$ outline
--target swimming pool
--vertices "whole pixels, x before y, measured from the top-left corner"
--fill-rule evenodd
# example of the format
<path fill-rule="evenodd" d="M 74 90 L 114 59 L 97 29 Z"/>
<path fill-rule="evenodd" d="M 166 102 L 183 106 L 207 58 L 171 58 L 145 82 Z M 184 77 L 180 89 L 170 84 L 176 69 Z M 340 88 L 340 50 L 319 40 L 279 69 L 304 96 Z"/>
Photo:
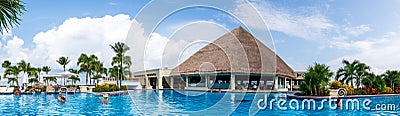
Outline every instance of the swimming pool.
<path fill-rule="evenodd" d="M 64 114 L 71 115 L 172 115 L 176 114 L 205 115 L 247 115 L 251 114 L 262 115 L 370 115 L 377 114 L 381 115 L 388 114 L 400 114 L 400 110 L 396 109 L 396 111 L 369 111 L 361 109 L 362 110 L 330 110 L 328 104 L 325 104 L 326 108 L 322 110 L 278 110 L 276 103 L 271 111 L 269 108 L 261 110 L 257 107 L 257 101 L 264 98 L 265 93 L 222 93 L 220 94 L 216 92 L 182 91 L 164 90 L 165 91 L 140 90 L 129 92 L 129 95 L 113 96 L 110 97 L 110 103 L 106 104 L 99 103 L 98 98 L 99 96 L 87 93 L 67 94 L 67 103 L 61 103 L 57 102 L 57 94 L 42 94 L 17 96 L 11 95 L 0 95 L 0 114 L 15 115 L 60 115 Z M 400 102 L 400 96 L 392 96 L 390 97 L 370 97 L 371 101 L 372 101 L 371 106 L 381 103 L 394 103 L 398 105 Z M 272 98 L 286 95 L 288 93 L 272 93 L 268 96 Z M 360 98 L 361 101 L 366 98 Z M 317 104 L 321 102 L 318 100 Z"/>

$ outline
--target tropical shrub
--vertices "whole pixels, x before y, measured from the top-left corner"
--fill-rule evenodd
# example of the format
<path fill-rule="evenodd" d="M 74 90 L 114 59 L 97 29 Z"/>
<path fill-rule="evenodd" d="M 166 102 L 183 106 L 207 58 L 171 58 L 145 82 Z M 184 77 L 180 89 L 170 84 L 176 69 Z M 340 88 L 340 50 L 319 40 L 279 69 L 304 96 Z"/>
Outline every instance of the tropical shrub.
<path fill-rule="evenodd" d="M 344 83 L 341 87 L 341 88 L 345 88 L 348 95 L 353 95 L 355 90 L 354 88 L 345 84 Z"/>
<path fill-rule="evenodd" d="M 300 90 L 304 92 L 304 95 L 321 96 L 326 95 L 324 89 L 327 89 L 324 87 L 328 85 L 329 78 L 334 74 L 329 70 L 329 66 L 322 64 L 315 63 L 314 66 L 310 66 L 307 68 L 307 72 L 305 74 L 304 80 L 301 84 L 300 86 Z"/>
<path fill-rule="evenodd" d="M 113 84 L 99 84 L 92 90 L 95 92 L 110 92 L 114 91 L 127 90 L 127 87 L 125 86 L 121 86 L 121 87 L 120 89 L 117 85 Z"/>
<path fill-rule="evenodd" d="M 330 83 L 329 82 L 330 89 L 338 89 L 342 87 L 342 83 L 339 81 L 334 81 Z"/>
<path fill-rule="evenodd" d="M 394 93 L 392 89 L 389 87 L 385 87 L 385 91 L 384 89 L 383 93 Z"/>
<path fill-rule="evenodd" d="M 362 81 L 362 83 L 365 87 L 368 94 L 378 94 L 385 91 L 386 84 L 385 83 L 384 78 L 383 80 L 382 76 L 373 74 L 374 73 L 369 73 Z"/>
<path fill-rule="evenodd" d="M 366 90 L 360 89 L 356 89 L 354 93 L 354 95 L 367 95 L 367 94 Z"/>

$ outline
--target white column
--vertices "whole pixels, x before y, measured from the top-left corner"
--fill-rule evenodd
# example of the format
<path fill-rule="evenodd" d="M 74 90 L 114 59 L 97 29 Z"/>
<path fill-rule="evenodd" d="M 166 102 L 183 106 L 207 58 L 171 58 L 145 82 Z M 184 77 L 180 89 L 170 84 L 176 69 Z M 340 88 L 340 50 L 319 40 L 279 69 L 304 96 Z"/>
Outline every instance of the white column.
<path fill-rule="evenodd" d="M 151 85 L 150 87 L 149 77 L 148 79 L 147 74 L 145 74 L 145 88 L 148 89 L 152 89 Z"/>
<path fill-rule="evenodd" d="M 205 76 L 205 85 L 208 90 L 209 84 L 209 80 L 210 76 L 206 75 L 208 76 Z"/>
<path fill-rule="evenodd" d="M 273 90 L 278 90 L 279 82 L 279 78 L 280 77 L 276 76 L 274 78 L 274 86 Z"/>
<path fill-rule="evenodd" d="M 287 88 L 286 81 L 287 81 L 285 76 L 284 79 L 284 88 Z"/>
<path fill-rule="evenodd" d="M 231 74 L 231 78 L 230 83 L 231 90 L 235 90 L 235 74 Z"/>
<path fill-rule="evenodd" d="M 171 79 L 170 84 L 170 88 L 173 89 L 174 89 L 174 78 L 172 77 L 170 77 L 170 81 Z"/>
<path fill-rule="evenodd" d="M 157 89 L 163 89 L 162 83 L 163 77 L 157 77 Z"/>
<path fill-rule="evenodd" d="M 189 81 L 188 76 L 185 76 L 186 81 L 185 84 L 186 82 L 186 87 L 188 87 Z"/>
<path fill-rule="evenodd" d="M 290 91 L 293 91 L 293 79 L 290 79 Z"/>

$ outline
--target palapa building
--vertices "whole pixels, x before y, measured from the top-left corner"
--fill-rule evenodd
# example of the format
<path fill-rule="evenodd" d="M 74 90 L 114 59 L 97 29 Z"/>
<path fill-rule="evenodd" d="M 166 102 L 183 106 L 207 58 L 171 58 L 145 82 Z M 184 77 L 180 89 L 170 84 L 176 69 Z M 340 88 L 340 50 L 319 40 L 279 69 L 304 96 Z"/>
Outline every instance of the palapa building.
<path fill-rule="evenodd" d="M 185 61 L 170 71 L 170 75 L 164 75 L 161 77 L 157 77 L 154 81 L 159 83 L 151 84 L 156 86 L 155 88 L 164 88 L 194 90 L 199 90 L 220 89 L 236 91 L 245 90 L 268 90 L 285 91 L 292 90 L 293 84 L 298 85 L 300 80 L 294 71 L 274 52 L 241 27 L 239 27 L 227 33 L 198 51 L 191 56 Z M 151 81 L 146 78 L 141 78 L 146 80 L 141 81 L 143 86 L 150 86 Z"/>

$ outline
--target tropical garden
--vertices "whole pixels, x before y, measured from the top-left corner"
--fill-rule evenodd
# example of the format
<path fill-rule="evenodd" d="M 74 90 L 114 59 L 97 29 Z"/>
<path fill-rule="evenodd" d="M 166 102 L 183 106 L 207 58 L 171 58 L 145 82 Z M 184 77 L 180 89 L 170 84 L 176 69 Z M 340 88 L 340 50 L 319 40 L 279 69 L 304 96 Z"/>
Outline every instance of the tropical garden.
<path fill-rule="evenodd" d="M 339 68 L 336 72 L 332 72 L 329 68 L 330 67 L 323 64 L 314 63 L 316 64 L 308 67 L 304 77 L 304 81 L 301 83 L 300 88 L 304 95 L 311 96 L 325 96 L 329 95 L 329 89 L 335 89 L 344 88 L 348 95 L 355 95 L 378 94 L 383 94 L 400 93 L 400 72 L 395 70 L 388 70 L 383 74 L 379 75 L 372 72 L 371 71 L 369 66 L 357 60 L 351 62 L 347 60 L 342 61 L 343 66 Z"/>

